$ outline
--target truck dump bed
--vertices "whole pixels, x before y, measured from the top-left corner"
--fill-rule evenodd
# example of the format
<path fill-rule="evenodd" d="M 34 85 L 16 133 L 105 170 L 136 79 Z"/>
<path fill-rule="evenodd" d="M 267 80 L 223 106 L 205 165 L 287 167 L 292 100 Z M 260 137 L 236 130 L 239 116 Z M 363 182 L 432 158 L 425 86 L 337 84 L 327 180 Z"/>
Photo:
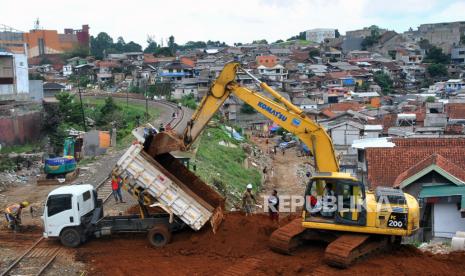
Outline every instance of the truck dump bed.
<path fill-rule="evenodd" d="M 164 209 L 172 213 L 193 229 L 198 230 L 202 228 L 209 220 L 213 230 L 215 232 L 223 218 L 224 203 L 225 199 L 190 171 L 181 163 L 168 153 L 157 156 L 153 158 L 146 153 L 141 145 L 132 145 L 120 159 L 117 163 L 116 168 L 116 173 L 124 180 L 129 189 L 136 189 L 143 192 L 145 198 L 149 197 L 152 203 L 160 203 Z"/>

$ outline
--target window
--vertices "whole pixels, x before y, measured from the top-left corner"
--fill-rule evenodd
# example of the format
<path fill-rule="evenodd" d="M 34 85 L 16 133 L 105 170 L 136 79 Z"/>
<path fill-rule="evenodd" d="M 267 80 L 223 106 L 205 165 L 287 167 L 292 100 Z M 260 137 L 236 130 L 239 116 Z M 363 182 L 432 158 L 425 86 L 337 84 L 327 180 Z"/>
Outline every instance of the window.
<path fill-rule="evenodd" d="M 62 212 L 66 210 L 70 210 L 72 207 L 72 195 L 68 194 L 64 194 L 60 195 L 51 195 L 48 200 L 47 202 L 47 206 L 48 216 L 50 217 L 54 215 Z"/>
<path fill-rule="evenodd" d="M 90 191 L 87 191 L 83 193 L 83 201 L 85 201 L 89 200 L 91 196 Z"/>

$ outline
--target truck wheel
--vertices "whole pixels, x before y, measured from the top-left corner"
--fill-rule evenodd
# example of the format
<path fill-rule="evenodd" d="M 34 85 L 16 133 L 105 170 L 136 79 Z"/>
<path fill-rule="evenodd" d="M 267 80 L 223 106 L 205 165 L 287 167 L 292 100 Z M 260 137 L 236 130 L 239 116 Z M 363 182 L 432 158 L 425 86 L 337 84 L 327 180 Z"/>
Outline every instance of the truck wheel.
<path fill-rule="evenodd" d="M 171 233 L 169 229 L 165 226 L 163 225 L 158 225 L 160 226 L 156 226 L 150 230 L 149 229 L 148 235 L 147 237 L 151 245 L 155 247 L 162 247 L 169 243 L 171 239 Z"/>
<path fill-rule="evenodd" d="M 67 247 L 77 247 L 81 242 L 81 235 L 77 229 L 73 228 L 67 228 L 63 230 L 60 235 L 60 240 L 63 245 Z"/>

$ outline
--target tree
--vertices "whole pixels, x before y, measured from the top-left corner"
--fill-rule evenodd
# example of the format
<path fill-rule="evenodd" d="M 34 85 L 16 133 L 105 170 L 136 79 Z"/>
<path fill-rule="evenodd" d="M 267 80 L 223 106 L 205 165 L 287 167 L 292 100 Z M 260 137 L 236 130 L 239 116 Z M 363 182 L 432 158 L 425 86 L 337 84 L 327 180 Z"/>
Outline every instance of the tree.
<path fill-rule="evenodd" d="M 172 53 L 170 48 L 168 47 L 161 47 L 157 48 L 154 54 L 156 56 L 172 56 Z"/>
<path fill-rule="evenodd" d="M 432 63 L 445 64 L 449 64 L 450 60 L 450 57 L 442 52 L 442 49 L 434 46 L 432 46 L 427 52 L 425 57 L 423 60 L 424 63 Z"/>
<path fill-rule="evenodd" d="M 448 76 L 448 72 L 446 67 L 444 64 L 436 63 L 432 63 L 434 64 L 430 64 L 427 68 L 427 71 L 430 76 L 434 78 L 439 77 L 446 77 Z"/>
<path fill-rule="evenodd" d="M 168 47 L 171 53 L 171 55 L 174 55 L 176 53 L 176 49 L 175 40 L 174 36 L 171 35 L 168 40 Z"/>
<path fill-rule="evenodd" d="M 304 32 L 299 32 L 299 34 L 291 37 L 286 40 L 286 41 L 297 40 L 306 40 L 306 33 Z"/>
<path fill-rule="evenodd" d="M 124 48 L 124 52 L 142 52 L 142 46 L 132 41 L 130 41 L 130 42 L 126 44 Z"/>
<path fill-rule="evenodd" d="M 253 107 L 246 103 L 245 103 L 241 106 L 240 110 L 242 113 L 249 114 L 253 114 L 257 112 Z"/>
<path fill-rule="evenodd" d="M 374 81 L 381 87 L 384 94 L 387 94 L 392 92 L 393 90 L 393 82 L 388 75 L 383 72 L 379 71 L 378 71 L 374 73 Z"/>
<path fill-rule="evenodd" d="M 273 43 L 276 43 L 274 44 L 285 42 L 281 39 L 279 39 Z"/>
<path fill-rule="evenodd" d="M 117 50 L 117 51 L 121 53 L 122 52 L 124 52 L 126 44 L 123 37 L 121 37 L 121 36 L 117 38 L 117 42 L 114 44 L 113 48 Z"/>
<path fill-rule="evenodd" d="M 148 46 L 144 49 L 144 53 L 155 53 L 158 47 L 158 45 L 153 39 L 149 37 L 147 40 Z"/>
<path fill-rule="evenodd" d="M 100 114 L 97 119 L 97 125 L 102 126 L 107 125 L 112 122 L 119 121 L 118 111 L 121 109 L 115 102 L 112 97 L 107 97 L 103 106 L 101 106 L 100 110 Z"/>
<path fill-rule="evenodd" d="M 422 38 L 419 42 L 418 44 L 420 48 L 425 50 L 427 51 L 431 49 L 434 46 L 430 44 L 429 40 L 425 39 Z"/>
<path fill-rule="evenodd" d="M 97 35 L 97 37 L 91 37 L 91 54 L 97 58 L 98 59 L 103 59 L 104 57 L 105 50 L 113 47 L 113 40 L 107 33 L 103 32 L 102 32 Z"/>
<path fill-rule="evenodd" d="M 335 31 L 335 38 L 339 38 L 340 36 L 340 34 L 337 28 Z"/>
<path fill-rule="evenodd" d="M 361 44 L 362 48 L 362 49 L 366 50 L 367 48 L 372 46 L 378 42 L 381 36 L 379 27 L 375 25 L 373 25 L 368 28 L 371 30 L 370 36 L 368 36 L 363 39 Z"/>
<path fill-rule="evenodd" d="M 262 39 L 260 40 L 255 40 L 251 43 L 254 44 L 266 44 L 264 45 L 268 44 L 268 43 L 266 39 Z"/>
<path fill-rule="evenodd" d="M 309 58 L 318 57 L 320 56 L 320 50 L 317 48 L 312 48 L 311 50 L 310 48 L 309 54 Z"/>
<path fill-rule="evenodd" d="M 425 101 L 429 103 L 434 103 L 436 99 L 434 96 L 428 96 Z"/>

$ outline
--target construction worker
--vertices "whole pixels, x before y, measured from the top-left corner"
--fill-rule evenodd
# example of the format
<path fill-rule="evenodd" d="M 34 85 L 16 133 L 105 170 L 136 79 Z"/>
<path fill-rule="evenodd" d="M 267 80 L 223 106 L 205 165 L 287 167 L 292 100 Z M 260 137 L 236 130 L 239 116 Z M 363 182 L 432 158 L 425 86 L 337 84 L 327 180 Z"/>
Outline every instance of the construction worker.
<path fill-rule="evenodd" d="M 272 194 L 268 197 L 268 208 L 269 214 L 271 221 L 276 221 L 279 225 L 279 199 L 277 190 L 273 190 Z"/>
<path fill-rule="evenodd" d="M 5 210 L 5 216 L 8 223 L 8 227 L 11 229 L 16 230 L 21 224 L 21 215 L 22 209 L 28 206 L 29 206 L 29 202 L 25 201 L 19 204 L 15 204 L 8 206 Z"/>
<path fill-rule="evenodd" d="M 111 183 L 113 195 L 115 199 L 116 203 L 118 203 L 118 198 L 121 203 L 126 203 L 123 201 L 121 189 L 122 184 L 121 186 L 122 181 L 114 174 L 112 174 L 112 178 Z"/>
<path fill-rule="evenodd" d="M 244 193 L 242 197 L 242 206 L 246 215 L 247 216 L 252 214 L 253 213 L 255 204 L 257 204 L 255 197 L 252 192 L 252 188 L 253 188 L 252 184 L 249 183 L 246 187 L 246 191 Z"/>

